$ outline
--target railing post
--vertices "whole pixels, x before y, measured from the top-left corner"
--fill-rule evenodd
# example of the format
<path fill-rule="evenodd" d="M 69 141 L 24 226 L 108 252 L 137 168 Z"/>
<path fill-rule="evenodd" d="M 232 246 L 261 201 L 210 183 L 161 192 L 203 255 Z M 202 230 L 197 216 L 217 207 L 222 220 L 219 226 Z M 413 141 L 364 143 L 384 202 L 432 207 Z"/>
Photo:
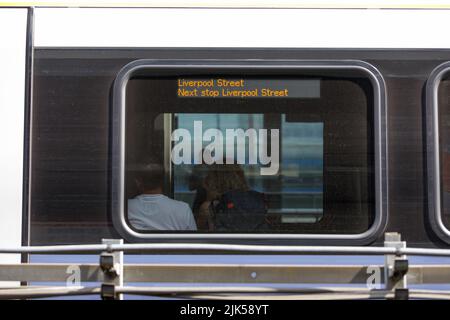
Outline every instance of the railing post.
<path fill-rule="evenodd" d="M 123 286 L 123 251 L 112 251 L 109 247 L 106 251 L 101 253 L 100 258 L 100 267 L 103 272 L 104 278 L 101 288 L 101 298 L 105 300 L 111 300 L 109 299 L 119 300 L 123 300 L 123 294 L 116 294 L 116 286 Z M 102 239 L 102 243 L 107 245 L 118 244 L 123 244 L 123 240 L 113 239 Z"/>
<path fill-rule="evenodd" d="M 406 255 L 399 256 L 395 254 L 385 254 L 385 266 L 384 270 L 385 288 L 387 290 L 395 292 L 395 299 L 404 300 L 408 299 L 409 295 L 407 287 L 407 274 L 409 266 L 408 261 Z M 387 247 L 399 249 L 400 248 L 406 248 L 406 242 L 401 240 L 401 235 L 398 233 L 385 233 L 385 239 L 384 246 Z"/>

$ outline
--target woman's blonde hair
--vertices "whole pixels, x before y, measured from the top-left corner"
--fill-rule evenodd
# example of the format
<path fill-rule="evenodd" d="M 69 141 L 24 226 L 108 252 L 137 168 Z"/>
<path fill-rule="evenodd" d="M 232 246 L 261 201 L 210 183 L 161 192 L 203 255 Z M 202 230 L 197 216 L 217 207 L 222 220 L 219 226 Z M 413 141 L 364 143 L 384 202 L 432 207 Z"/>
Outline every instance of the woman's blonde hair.
<path fill-rule="evenodd" d="M 210 166 L 204 182 L 205 189 L 207 190 L 209 200 L 218 199 L 222 195 L 227 192 L 234 190 L 244 191 L 248 191 L 249 189 L 244 173 L 241 167 L 237 164 L 212 164 Z"/>

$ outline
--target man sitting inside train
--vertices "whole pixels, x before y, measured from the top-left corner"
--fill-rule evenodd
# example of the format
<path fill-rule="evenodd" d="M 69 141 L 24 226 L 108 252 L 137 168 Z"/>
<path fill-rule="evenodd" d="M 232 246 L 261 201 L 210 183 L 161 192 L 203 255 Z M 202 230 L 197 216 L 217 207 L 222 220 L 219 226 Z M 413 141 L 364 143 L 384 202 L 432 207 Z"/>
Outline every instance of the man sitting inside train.
<path fill-rule="evenodd" d="M 184 202 L 171 199 L 163 194 L 164 176 L 164 171 L 163 167 L 157 164 L 152 164 L 146 166 L 136 174 L 135 181 L 140 194 L 132 199 L 128 200 L 128 219 L 132 226 L 140 230 L 164 230 L 175 231 L 179 230 L 188 231 L 195 231 L 197 229 L 193 214 L 188 204 Z"/>

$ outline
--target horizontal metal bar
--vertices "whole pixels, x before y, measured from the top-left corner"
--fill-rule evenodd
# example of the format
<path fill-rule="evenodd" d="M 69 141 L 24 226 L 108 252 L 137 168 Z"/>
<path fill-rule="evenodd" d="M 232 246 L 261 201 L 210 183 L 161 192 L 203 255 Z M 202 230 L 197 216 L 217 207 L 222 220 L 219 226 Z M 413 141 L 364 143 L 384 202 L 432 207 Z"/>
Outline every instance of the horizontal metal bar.
<path fill-rule="evenodd" d="M 10 288 L 6 288 L 0 289 L 0 299 L 9 299 L 40 298 L 53 297 L 72 296 L 76 296 L 96 294 L 96 295 L 100 294 L 101 290 L 99 287 L 37 287 L 12 287 Z"/>
<path fill-rule="evenodd" d="M 254 284 L 263 283 L 318 284 L 365 284 L 375 267 L 380 269 L 380 282 L 384 282 L 384 266 L 380 265 L 267 265 L 215 264 L 124 264 L 124 281 L 128 283 L 139 282 L 168 283 L 237 283 Z M 0 281 L 56 282 L 66 282 L 75 270 L 79 270 L 80 282 L 103 282 L 103 273 L 98 265 L 94 264 L 2 264 L 0 268 Z M 411 265 L 408 272 L 408 284 L 429 284 L 450 283 L 450 265 Z"/>
<path fill-rule="evenodd" d="M 149 287 L 117 286 L 116 291 L 120 293 L 143 295 L 174 295 L 209 294 L 254 293 L 258 294 L 291 293 L 313 294 L 324 293 L 331 293 L 339 291 L 349 292 L 349 290 L 336 288 L 286 288 L 273 286 L 271 287 L 250 287 L 228 286 L 209 286 L 205 287 L 197 286 L 194 287 L 190 286 L 155 286 Z M 22 287 L 4 288 L 0 290 L 0 298 L 5 298 L 36 297 L 43 297 L 63 295 L 76 295 L 99 294 L 101 289 L 95 286 L 91 287 L 56 287 L 48 286 L 42 287 L 30 286 Z M 366 288 L 357 289 L 353 287 L 351 290 L 363 291 L 367 292 Z"/>
<path fill-rule="evenodd" d="M 194 298 L 201 299 L 214 299 L 218 300 L 223 299 L 244 299 L 249 300 L 282 299 L 300 300 L 305 299 L 390 299 L 394 298 L 394 292 L 385 290 L 376 290 L 365 288 L 330 288 L 326 287 L 308 288 L 294 288 L 240 287 L 236 286 L 232 287 L 217 286 L 199 287 L 177 287 L 173 286 L 155 287 L 147 287 L 117 286 L 116 292 L 122 294 L 159 296 L 173 296 Z M 102 290 L 98 287 L 17 287 L 15 288 L 0 289 L 0 299 L 9 299 L 32 298 L 90 295 L 99 295 Z M 430 290 L 420 290 L 414 289 L 409 291 L 410 298 L 415 299 L 450 299 L 450 292 L 446 291 Z"/>
<path fill-rule="evenodd" d="M 122 0 L 96 1 L 65 0 L 51 1 L 42 1 L 30 0 L 28 1 L 16 1 L 0 2 L 0 7 L 31 7 L 48 9 L 49 8 L 93 8 L 97 9 L 122 8 L 159 8 L 184 9 L 188 8 L 199 9 L 209 8 L 214 9 L 273 9 L 330 9 L 334 10 L 353 9 L 422 9 L 426 10 L 449 9 L 450 5 L 444 1 L 401 1 L 397 0 L 383 1 L 363 1 L 349 0 L 337 2 L 321 0 L 309 1 L 157 1 L 151 0 L 127 2 Z"/>
<path fill-rule="evenodd" d="M 407 274 L 407 281 L 408 285 L 411 284 L 450 284 L 450 265 L 410 265 Z"/>
<path fill-rule="evenodd" d="M 235 264 L 217 265 L 206 264 L 202 265 L 126 265 L 124 274 L 126 282 L 170 282 L 193 283 L 286 283 L 294 284 L 299 283 L 366 283 L 367 275 L 366 268 L 359 266 L 329 266 L 317 265 L 303 266 L 281 265 L 243 265 Z"/>
<path fill-rule="evenodd" d="M 17 281 L 40 282 L 64 282 L 68 281 L 70 276 L 76 274 L 74 273 L 79 271 L 80 281 L 87 282 L 102 282 L 104 277 L 103 273 L 98 264 L 75 264 L 0 264 L 0 281 Z"/>
<path fill-rule="evenodd" d="M 231 300 L 348 300 L 389 299 L 395 299 L 395 291 L 383 291 L 373 290 L 369 292 L 337 292 L 315 293 L 305 294 L 307 293 L 285 293 L 257 295 L 245 294 L 218 294 L 214 295 L 210 294 L 192 294 L 185 297 L 194 299 Z M 450 295 L 448 292 L 440 291 L 427 291 L 409 290 L 409 299 L 433 299 L 450 300 Z"/>
<path fill-rule="evenodd" d="M 0 248 L 0 253 L 30 253 L 28 254 L 37 253 L 68 253 L 72 252 L 95 253 L 99 253 L 108 250 L 108 246 L 104 244 L 97 244 L 95 245 L 69 245 L 47 246 L 27 246 L 4 248 Z"/>
<path fill-rule="evenodd" d="M 104 251 L 143 252 L 168 252 L 172 251 L 183 252 L 224 252 L 247 253 L 263 253 L 308 254 L 328 254 L 379 255 L 392 254 L 399 255 L 442 256 L 450 256 L 450 249 L 408 248 L 376 247 L 336 246 L 281 246 L 259 245 L 240 245 L 218 244 L 166 243 L 149 244 L 117 244 L 107 245 L 103 244 L 87 245 L 36 246 L 28 246 L 5 248 L 0 248 L 0 253 L 68 253 L 72 252 L 99 253 Z"/>

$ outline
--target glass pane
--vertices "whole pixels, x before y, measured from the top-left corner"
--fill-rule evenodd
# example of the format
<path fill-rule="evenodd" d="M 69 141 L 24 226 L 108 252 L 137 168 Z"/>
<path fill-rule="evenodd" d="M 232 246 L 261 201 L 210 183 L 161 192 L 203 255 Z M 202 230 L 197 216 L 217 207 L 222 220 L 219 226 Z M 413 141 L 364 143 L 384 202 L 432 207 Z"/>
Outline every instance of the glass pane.
<path fill-rule="evenodd" d="M 362 78 L 321 78 L 307 77 L 265 78 L 251 77 L 240 79 L 235 76 L 227 78 L 209 78 L 141 77 L 131 79 L 127 84 L 125 141 L 126 197 L 128 221 L 131 227 L 141 232 L 219 232 L 230 233 L 253 232 L 277 233 L 361 233 L 369 229 L 374 217 L 373 96 L 370 81 Z M 219 87 L 218 79 L 226 80 L 229 85 Z"/>

